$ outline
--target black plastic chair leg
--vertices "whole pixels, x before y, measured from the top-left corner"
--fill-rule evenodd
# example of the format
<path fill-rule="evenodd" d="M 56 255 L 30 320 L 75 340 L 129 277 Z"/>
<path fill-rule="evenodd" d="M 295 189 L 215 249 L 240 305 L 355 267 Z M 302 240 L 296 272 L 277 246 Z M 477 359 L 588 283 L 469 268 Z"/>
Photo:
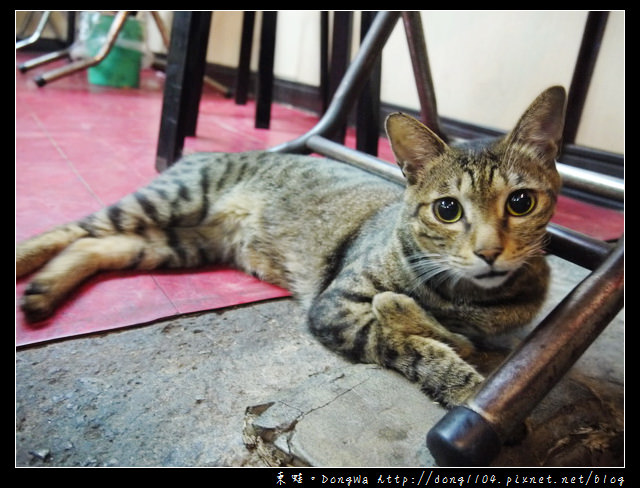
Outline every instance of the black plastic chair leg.
<path fill-rule="evenodd" d="M 199 12 L 177 11 L 174 15 L 170 45 L 168 54 L 160 130 L 157 150 L 156 169 L 161 172 L 174 163 L 181 155 L 185 137 L 194 135 L 197 123 L 198 107 L 201 96 L 206 57 L 206 51 L 212 12 Z"/>
<path fill-rule="evenodd" d="M 258 83 L 256 97 L 256 104 L 255 127 L 267 129 L 270 127 L 271 111 L 273 88 L 273 71 L 275 48 L 275 42 L 277 22 L 277 12 L 273 11 L 264 11 L 262 14 L 262 24 L 258 74 Z"/>

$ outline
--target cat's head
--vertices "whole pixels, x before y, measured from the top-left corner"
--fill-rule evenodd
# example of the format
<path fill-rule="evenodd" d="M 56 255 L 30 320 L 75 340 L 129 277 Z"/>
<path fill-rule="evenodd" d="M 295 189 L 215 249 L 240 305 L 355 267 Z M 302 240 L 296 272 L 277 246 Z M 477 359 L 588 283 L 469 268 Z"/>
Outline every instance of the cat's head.
<path fill-rule="evenodd" d="M 552 87 L 540 94 L 522 116 L 513 130 L 504 137 L 487 145 L 469 144 L 453 147 L 448 145 L 429 129 L 412 117 L 400 113 L 390 114 L 386 121 L 386 129 L 394 155 L 407 181 L 405 198 L 408 229 L 419 251 L 412 258 L 416 271 L 423 279 L 451 277 L 468 280 L 482 288 L 493 288 L 502 284 L 532 256 L 540 254 L 546 233 L 545 229 L 553 213 L 561 181 L 555 165 L 564 124 L 565 90 L 561 87 Z"/>

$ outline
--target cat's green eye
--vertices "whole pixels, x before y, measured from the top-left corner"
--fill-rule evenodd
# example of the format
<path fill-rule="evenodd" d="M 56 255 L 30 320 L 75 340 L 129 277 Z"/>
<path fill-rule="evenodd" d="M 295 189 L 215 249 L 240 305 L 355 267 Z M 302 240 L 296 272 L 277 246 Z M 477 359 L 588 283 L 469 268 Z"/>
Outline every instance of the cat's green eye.
<path fill-rule="evenodd" d="M 433 207 L 434 214 L 439 220 L 445 223 L 453 223 L 458 221 L 462 216 L 462 206 L 456 199 L 449 197 L 445 197 L 434 202 Z"/>
<path fill-rule="evenodd" d="M 509 196 L 506 203 L 507 212 L 513 216 L 521 217 L 528 214 L 535 208 L 536 202 L 534 193 L 529 190 L 522 189 L 512 192 Z"/>

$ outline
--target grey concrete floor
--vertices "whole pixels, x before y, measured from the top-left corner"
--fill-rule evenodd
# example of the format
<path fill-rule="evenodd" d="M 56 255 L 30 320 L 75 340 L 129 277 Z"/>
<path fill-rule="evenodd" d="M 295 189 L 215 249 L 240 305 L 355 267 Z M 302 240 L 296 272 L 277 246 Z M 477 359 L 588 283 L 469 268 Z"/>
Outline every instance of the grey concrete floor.
<path fill-rule="evenodd" d="M 24 348 L 16 351 L 16 466 L 261 466 L 283 462 L 296 465 L 335 466 L 427 466 L 434 462 L 424 444 L 424 435 L 443 412 L 402 377 L 375 367 L 351 364 L 320 345 L 305 328 L 304 320 L 294 300 L 284 299 L 169 319 L 122 330 Z M 624 462 L 624 324 L 622 311 L 568 374 L 527 419 L 528 434 L 518 444 L 504 447 L 493 466 L 621 466 Z M 583 277 L 586 271 L 552 257 L 555 278 L 547 310 L 563 297 L 566 290 Z"/>

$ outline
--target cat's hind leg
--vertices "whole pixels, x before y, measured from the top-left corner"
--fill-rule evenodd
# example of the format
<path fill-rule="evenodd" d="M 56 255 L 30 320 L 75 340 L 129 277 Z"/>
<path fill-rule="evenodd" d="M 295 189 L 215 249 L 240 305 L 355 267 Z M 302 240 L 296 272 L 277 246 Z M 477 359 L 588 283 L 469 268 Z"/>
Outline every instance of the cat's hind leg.
<path fill-rule="evenodd" d="M 31 238 L 16 245 L 16 278 L 20 278 L 29 274 L 42 266 L 52 258 L 73 242 L 88 235 L 87 231 L 76 223 L 69 224 L 57 227 L 49 231 Z"/>
<path fill-rule="evenodd" d="M 46 263 L 35 275 L 27 286 L 21 301 L 21 307 L 28 321 L 41 320 L 51 315 L 62 300 L 84 280 L 101 271 L 129 269 L 142 270 L 150 270 L 160 268 L 192 268 L 219 261 L 218 249 L 215 245 L 216 229 L 207 227 L 172 227 L 165 229 L 148 227 L 138 232 L 109 233 L 101 236 L 91 235 L 74 240 Z"/>
<path fill-rule="evenodd" d="M 131 268 L 138 269 L 151 269 L 157 267 L 167 257 L 162 246 L 155 247 L 149 244 L 148 240 L 140 236 L 129 234 L 125 235 L 114 235 L 100 238 L 84 237 L 76 240 L 67 246 L 47 263 L 34 277 L 26 288 L 20 304 L 27 320 L 32 322 L 44 319 L 51 315 L 59 303 L 63 299 L 84 280 L 99 271 Z"/>

